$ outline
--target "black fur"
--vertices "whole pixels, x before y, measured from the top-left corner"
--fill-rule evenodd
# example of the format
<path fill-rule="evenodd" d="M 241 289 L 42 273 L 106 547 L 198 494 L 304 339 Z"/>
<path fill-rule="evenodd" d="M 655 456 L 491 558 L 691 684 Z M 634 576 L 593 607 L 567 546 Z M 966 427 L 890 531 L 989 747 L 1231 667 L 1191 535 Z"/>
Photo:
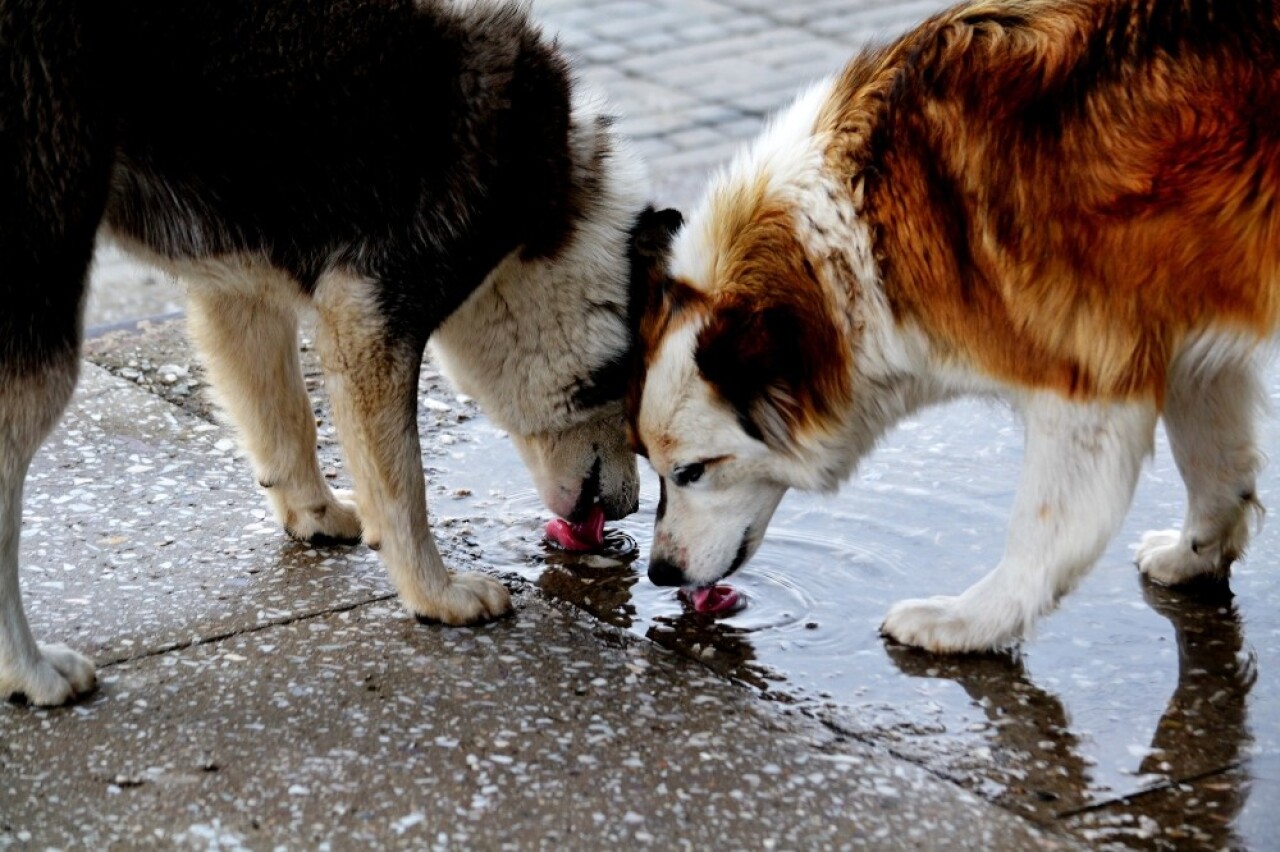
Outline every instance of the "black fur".
<path fill-rule="evenodd" d="M 445 3 L 402 0 L 132 0 L 110 5 L 77 0 L 6 0 L 0 7 L 0 162 L 0 363 L 11 369 L 77 343 L 75 320 L 98 222 L 170 259 L 237 252 L 266 257 L 309 291 L 323 272 L 338 264 L 378 282 L 391 333 L 418 347 L 503 256 L 522 245 L 527 254 L 552 255 L 570 233 L 577 210 L 569 142 L 570 82 L 566 61 L 515 6 L 482 6 L 459 12 Z"/>
<path fill-rule="evenodd" d="M 14 4 L 6 0 L 0 6 L 0 165 L 0 379 L 24 377 L 75 354 L 79 341 L 79 319 L 84 280 L 106 197 L 110 152 L 109 125 L 98 68 L 101 58 L 83 42 L 83 22 L 57 3 Z M 59 76 L 48 76 L 51 69 L 61 70 Z"/>
<path fill-rule="evenodd" d="M 640 369 L 641 347 L 638 341 L 640 324 L 646 301 L 653 289 L 651 281 L 665 274 L 665 262 L 672 239 L 683 223 L 682 213 L 672 208 L 660 210 L 648 205 L 637 217 L 631 229 L 628 242 L 629 282 L 629 298 L 627 304 L 627 323 L 631 344 L 629 348 L 603 364 L 591 373 L 588 379 L 574 394 L 574 403 L 579 410 L 593 408 L 624 397 L 635 371 Z"/>

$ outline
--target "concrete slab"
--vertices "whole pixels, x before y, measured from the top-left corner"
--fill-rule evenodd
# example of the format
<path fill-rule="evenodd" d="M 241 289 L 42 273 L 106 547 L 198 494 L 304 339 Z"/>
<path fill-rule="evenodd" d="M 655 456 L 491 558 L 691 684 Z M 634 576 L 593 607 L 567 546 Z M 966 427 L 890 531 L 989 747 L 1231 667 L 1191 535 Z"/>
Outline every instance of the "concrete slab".
<path fill-rule="evenodd" d="M 362 548 L 321 552 L 286 538 L 272 518 L 231 433 L 91 364 L 84 365 L 77 397 L 64 421 L 37 456 L 28 479 L 21 554 L 28 615 L 43 640 L 66 642 L 105 663 L 238 632 L 392 594 L 375 554 Z"/>
<path fill-rule="evenodd" d="M 260 501 L 221 429 L 89 364 L 76 403 L 33 472 L 23 560 L 31 619 L 38 634 L 85 647 L 103 664 L 101 691 L 79 706 L 54 711 L 12 707 L 0 713 L 0 845 L 314 846 L 335 845 L 530 847 L 626 842 L 702 847 L 851 845 L 859 842 L 910 849 L 942 835 L 962 848 L 1054 848 L 1063 842 L 880 750 L 843 738 L 809 719 L 764 704 L 697 665 L 580 615 L 560 610 L 518 585 L 519 616 L 476 631 L 421 627 L 388 598 L 381 570 L 363 547 L 320 556 L 253 519 Z"/>
<path fill-rule="evenodd" d="M 409 622 L 394 603 L 372 604 L 236 633 L 178 651 L 142 655 L 106 668 L 101 692 L 81 707 L 50 711 L 8 710 L 0 714 L 0 845 L 213 848 L 600 848 L 607 844 L 672 848 L 927 848 L 942 840 L 953 848 L 1021 850 L 1069 845 L 883 751 L 838 737 L 804 717 L 785 715 L 691 664 L 521 592 L 517 617 L 475 631 L 424 627 Z"/>

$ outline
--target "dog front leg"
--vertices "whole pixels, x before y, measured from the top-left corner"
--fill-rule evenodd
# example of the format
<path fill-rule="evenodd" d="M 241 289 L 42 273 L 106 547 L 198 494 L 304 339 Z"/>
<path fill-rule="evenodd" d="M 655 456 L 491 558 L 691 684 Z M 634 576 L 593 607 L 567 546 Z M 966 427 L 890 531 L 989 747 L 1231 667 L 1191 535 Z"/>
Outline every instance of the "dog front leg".
<path fill-rule="evenodd" d="M 258 478 L 278 519 L 290 535 L 303 541 L 356 543 L 361 539 L 361 523 L 353 504 L 339 498 L 325 481 L 317 461 L 315 419 L 302 375 L 298 351 L 296 309 L 287 296 L 297 284 L 271 269 L 246 264 L 239 279 L 230 288 L 225 281 L 193 279 L 188 285 L 189 324 L 221 404 L 237 426 Z"/>
<path fill-rule="evenodd" d="M 364 526 L 366 543 L 379 550 L 403 605 L 418 619 L 456 625 L 476 623 L 510 612 L 510 595 L 501 583 L 479 574 L 451 574 L 444 566 L 428 522 L 424 478 L 416 415 L 417 386 L 423 346 L 394 338 L 385 325 L 372 282 L 348 276 L 329 275 L 315 295 L 320 318 L 317 340 L 343 453 L 356 485 L 356 499 Z"/>
<path fill-rule="evenodd" d="M 1151 404 L 1078 404 L 1047 392 L 1030 397 L 1023 409 L 1027 433 L 1024 463 L 1004 556 L 996 568 L 959 596 L 902 601 L 891 608 L 881 632 L 899 642 L 939 653 L 981 652 L 1008 647 L 1026 634 L 1037 618 L 1049 612 L 1088 572 L 1120 524 L 1129 506 L 1141 463 L 1151 450 L 1157 411 Z"/>

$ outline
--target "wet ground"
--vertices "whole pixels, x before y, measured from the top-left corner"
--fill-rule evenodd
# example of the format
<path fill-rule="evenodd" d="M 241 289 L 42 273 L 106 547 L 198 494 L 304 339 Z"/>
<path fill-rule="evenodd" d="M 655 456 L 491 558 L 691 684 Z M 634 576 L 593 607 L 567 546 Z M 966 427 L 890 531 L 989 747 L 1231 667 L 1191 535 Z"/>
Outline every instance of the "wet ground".
<path fill-rule="evenodd" d="M 1042 826 L 1062 827 L 1094 847 L 1280 850 L 1280 533 L 1271 519 L 1227 587 L 1184 595 L 1142 585 L 1129 548 L 1146 529 L 1175 526 L 1183 515 L 1181 486 L 1163 444 L 1142 480 L 1126 526 L 1086 582 L 1015 656 L 944 659 L 887 646 L 877 635 L 878 622 L 895 599 L 963 590 L 998 560 L 1021 453 L 1020 431 L 1007 410 L 969 401 L 903 423 L 837 498 L 787 497 L 758 556 L 734 579 L 748 605 L 731 619 L 704 620 L 643 578 L 656 487 L 649 477 L 640 514 L 619 525 L 612 540 L 623 558 L 565 557 L 542 544 L 543 512 L 509 444 L 428 372 L 423 385 L 424 451 L 435 523 L 451 563 L 518 575 L 590 613 L 582 623 L 608 622 L 708 666 L 690 685 L 725 703 L 720 674 L 822 723 L 825 744 L 862 740 L 872 757 L 822 754 L 824 765 L 876 774 L 882 748 Z M 383 571 L 367 550 L 313 551 L 283 539 L 264 511 L 233 441 L 212 423 L 200 373 L 176 324 L 137 328 L 136 317 L 172 314 L 182 306 L 179 289 L 107 251 L 100 254 L 89 324 L 98 332 L 125 326 L 132 336 L 97 338 L 90 358 L 197 417 L 177 417 L 163 405 L 102 406 L 107 420 L 69 420 L 32 474 L 23 544 L 29 611 L 44 636 L 73 642 L 107 666 L 104 693 L 87 709 L 2 719 L 0 779 L 16 765 L 31 773 L 16 789 L 57 790 L 34 814 L 67 812 L 68 838 L 76 839 L 76 806 L 92 811 L 102 795 L 152 797 L 152 815 L 197 807 L 179 793 L 221 783 L 224 824 L 197 823 L 192 846 L 250 836 L 263 809 L 279 808 L 286 827 L 328 825 L 353 842 L 416 837 L 443 788 L 376 834 L 372 812 L 413 796 L 366 801 L 355 778 L 380 773 L 394 791 L 423 785 L 421 756 L 400 746 L 390 705 L 420 693 L 395 689 L 395 677 L 444 677 L 433 657 L 477 665 L 474 688 L 533 669 L 520 689 L 570 695 L 573 703 L 548 729 L 581 747 L 598 739 L 611 710 L 591 680 L 541 674 L 548 633 L 576 628 L 523 593 L 519 605 L 535 617 L 478 634 L 399 630 Z M 621 107 L 622 127 L 653 166 L 660 200 L 687 206 L 705 177 L 806 81 L 835 69 L 864 39 L 896 31 L 945 4 L 940 0 L 542 0 L 538 7 L 581 60 L 583 73 Z M 635 807 L 608 817 L 627 831 L 603 832 L 596 813 L 572 811 L 593 788 L 578 771 L 538 770 L 494 741 L 542 750 L 515 707 L 511 738 L 483 700 L 477 716 L 491 741 L 470 741 L 456 731 L 406 734 L 457 759 L 426 762 L 475 796 L 457 820 L 474 828 L 503 797 L 527 809 L 529 838 L 664 839 L 652 821 L 627 824 L 681 768 L 666 739 L 642 745 L 645 770 L 622 790 Z M 211 683 L 227 693 L 199 712 L 136 707 L 123 732 L 146 746 L 126 763 L 93 750 L 122 733 L 118 706 Z M 88 774 L 73 790 L 49 786 L 59 771 L 38 735 L 63 730 L 89 745 Z M 215 750 L 219 724 L 242 740 L 263 739 L 272 776 L 252 777 Z M 350 691 L 317 689 L 317 678 L 341 680 L 349 626 L 372 635 L 362 678 Z M 637 760 L 631 740 L 654 737 L 654 727 L 617 725 L 614 751 L 553 749 L 555 759 Z M 86 442 L 97 429 L 136 451 L 122 480 Z M 664 714 L 646 695 L 676 694 L 677 666 L 636 692 L 643 716 Z M 59 553 L 75 539 L 95 571 L 86 594 Z M 902 812 L 927 827 L 931 801 L 913 775 Z M 482 662 L 490 640 L 522 636 L 531 621 L 537 625 L 504 662 Z M 313 790 L 351 787 L 341 813 L 319 813 Z M 250 689 L 259 663 L 271 666 L 270 706 L 259 709 Z M 320 435 L 330 475 L 346 485 L 331 430 Z M 335 731 L 336 751 L 308 753 L 308 729 Z M 797 818 L 791 846 L 819 846 L 820 828 Z M 589 652 L 566 640 L 565 670 L 589 672 Z M 902 845 L 931 848 L 954 832 L 893 835 Z M 1261 499 L 1280 508 L 1280 470 L 1261 478 Z M 735 736 L 705 721 L 714 756 L 729 750 Z M 784 825 L 792 802 L 780 798 L 759 824 Z M 682 813 L 666 829 L 675 837 L 703 837 Z M 620 674 L 658 665 L 634 647 Z M 1265 447 L 1277 457 L 1280 418 L 1272 417 Z M 158 459 L 154 448 L 179 439 L 186 451 Z M 548 810 L 545 795 L 557 787 L 572 794 Z M 212 681 L 184 677 L 201 666 L 218 670 Z M 802 773 L 795 760 L 778 757 L 774 768 Z M 448 696 L 429 688 L 423 700 L 445 706 Z M 870 845 L 890 845 L 883 836 L 849 835 Z M 1269 387 L 1280 398 L 1280 370 L 1272 369 Z M 411 706 L 399 721 L 422 725 Z M 0 807 L 0 845 L 10 836 Z"/>
<path fill-rule="evenodd" d="M 32 628 L 43 640 L 67 642 L 90 654 L 99 666 L 99 689 L 68 708 L 7 707 L 0 711 L 0 848 L 328 849 L 671 848 L 930 848 L 942 836 L 956 850 L 1076 849 L 1071 838 L 1013 814 L 918 765 L 821 723 L 796 706 L 768 701 L 699 664 L 538 591 L 480 543 L 494 516 L 473 511 L 478 492 L 460 486 L 459 462 L 483 468 L 486 460 L 455 456 L 483 423 L 427 369 L 420 388 L 437 537 L 453 567 L 497 573 L 514 592 L 514 616 L 471 629 L 420 625 L 399 607 L 377 555 L 362 546 L 317 548 L 287 539 L 268 515 L 229 430 L 210 419 L 200 371 L 191 362 L 180 324 L 139 323 L 132 333 L 93 340 L 85 367 L 74 402 L 35 460 L 28 480 L 21 555 L 23 591 Z M 346 480 L 317 394 L 325 472 L 340 484 Z"/>
<path fill-rule="evenodd" d="M 495 468 L 513 471 L 496 496 L 470 498 L 478 513 L 497 520 L 475 525 L 475 538 L 488 557 L 536 579 L 541 587 L 781 699 L 801 702 L 838 730 L 881 743 L 1020 813 L 1069 824 L 1089 841 L 1119 840 L 1129 845 L 1277 849 L 1275 811 L 1280 799 L 1280 563 L 1280 534 L 1266 525 L 1230 583 L 1177 593 L 1140 580 L 1129 546 L 1147 529 L 1176 526 L 1182 514 L 1181 484 L 1164 445 L 1143 481 L 1128 522 L 1093 574 L 1015 655 L 944 658 L 886 644 L 876 630 L 890 603 L 901 598 L 960 591 L 996 564 L 1020 459 L 1020 434 L 1011 414 L 995 406 L 966 402 L 908 421 L 864 466 L 860 477 L 834 499 L 791 494 L 780 509 L 757 557 L 732 580 L 748 602 L 738 614 L 716 622 L 688 610 L 671 590 L 654 587 L 643 577 L 657 484 L 648 479 L 641 513 L 617 526 L 614 548 L 638 544 L 639 559 L 613 568 L 600 558 L 545 553 L 536 498 L 522 482 L 516 459 L 493 433 L 479 425 L 452 454 L 460 468 L 448 480 L 488 495 Z"/>
<path fill-rule="evenodd" d="M 655 641 L 822 721 L 834 733 L 878 745 L 1039 824 L 1064 826 L 1089 843 L 1141 848 L 1275 848 L 1276 808 L 1280 803 L 1280 581 L 1278 532 L 1266 524 L 1228 586 L 1178 593 L 1143 584 L 1132 564 L 1130 546 L 1144 529 L 1174 526 L 1182 514 L 1181 487 L 1163 444 L 1141 483 L 1129 520 L 1092 575 L 1015 655 L 943 658 L 886 645 L 876 630 L 890 603 L 903 597 L 960 591 L 997 560 L 1020 457 L 1020 432 L 1008 411 L 978 401 L 952 405 L 907 422 L 865 464 L 859 477 L 834 498 L 788 495 L 759 554 L 733 581 L 747 601 L 740 613 L 717 621 L 689 612 L 672 590 L 653 587 L 643 574 L 657 486 L 647 471 L 641 512 L 612 528 L 609 555 L 570 556 L 543 543 L 545 515 L 509 443 L 464 400 L 456 399 L 429 368 L 424 378 L 423 427 L 433 509 L 449 560 L 518 574 L 600 619 Z M 140 363 L 117 338 L 96 344 L 105 366 L 206 417 L 199 376 L 177 328 L 170 323 L 144 335 Z M 344 480 L 330 429 L 321 430 L 330 474 Z"/>

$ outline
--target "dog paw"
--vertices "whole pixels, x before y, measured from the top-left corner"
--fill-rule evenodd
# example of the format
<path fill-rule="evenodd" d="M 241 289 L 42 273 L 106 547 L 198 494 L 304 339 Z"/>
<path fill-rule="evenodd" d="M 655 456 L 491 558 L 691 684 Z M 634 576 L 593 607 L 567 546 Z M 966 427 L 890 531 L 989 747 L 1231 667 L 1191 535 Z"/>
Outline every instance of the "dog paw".
<path fill-rule="evenodd" d="M 308 507 L 288 509 L 284 514 L 284 525 L 287 533 L 295 539 L 316 544 L 358 544 L 364 536 L 360 516 L 350 492 L 337 491 L 330 494 L 328 499 Z"/>
<path fill-rule="evenodd" d="M 481 623 L 509 614 L 512 610 L 510 593 L 501 583 L 489 577 L 475 573 L 450 574 L 450 582 L 443 592 L 432 600 L 420 602 L 412 607 L 415 617 L 422 623 L 440 623 L 459 626 Z"/>
<path fill-rule="evenodd" d="M 95 666 L 88 658 L 62 645 L 40 644 L 38 656 L 31 665 L 0 674 L 0 695 L 39 706 L 57 706 L 92 691 L 96 686 Z"/>
<path fill-rule="evenodd" d="M 904 600 L 892 606 L 880 630 L 883 635 L 899 643 L 941 654 L 997 651 L 1014 643 L 1021 637 L 1016 630 L 1004 628 L 966 606 L 963 598 L 938 596 L 927 599 Z"/>
<path fill-rule="evenodd" d="M 1214 561 L 1185 544 L 1178 529 L 1145 532 L 1138 548 L 1136 562 L 1141 573 L 1154 582 L 1167 586 L 1175 586 L 1188 583 L 1210 574 L 1218 573 Z"/>

